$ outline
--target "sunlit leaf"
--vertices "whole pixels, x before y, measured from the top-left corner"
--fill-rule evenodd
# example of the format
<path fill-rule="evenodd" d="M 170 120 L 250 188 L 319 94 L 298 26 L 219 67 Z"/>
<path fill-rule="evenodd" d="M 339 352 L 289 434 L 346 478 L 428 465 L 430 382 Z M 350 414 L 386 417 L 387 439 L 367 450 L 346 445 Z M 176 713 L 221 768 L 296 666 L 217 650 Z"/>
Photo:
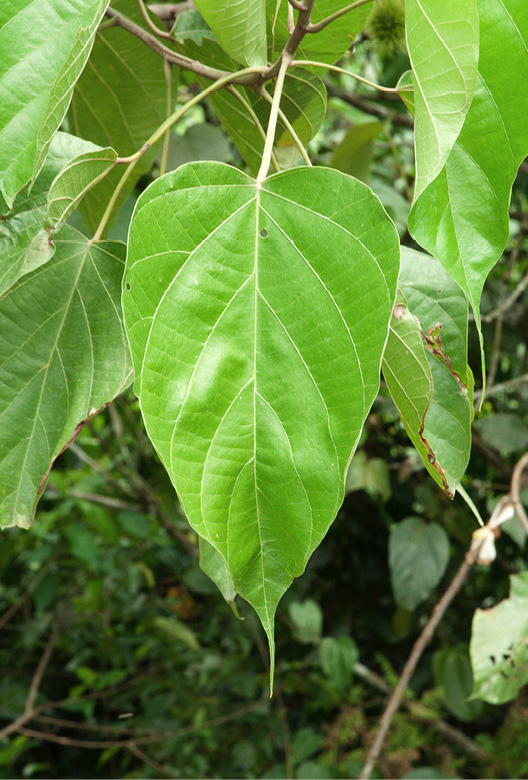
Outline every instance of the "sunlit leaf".
<path fill-rule="evenodd" d="M 478 0 L 480 24 L 480 51 L 476 92 L 462 130 L 439 174 L 413 205 L 409 219 L 409 229 L 414 238 L 441 262 L 468 297 L 479 325 L 479 301 L 486 277 L 499 258 L 507 242 L 509 230 L 508 210 L 511 188 L 520 164 L 528 153 L 528 94 L 524 86 L 528 80 L 528 7 L 524 0 Z"/>
<path fill-rule="evenodd" d="M 12 0 L 0 10 L 0 93 L 2 97 L 2 120 L 0 126 L 0 190 L 10 208 L 13 204 L 15 197 L 26 184 L 33 183 L 43 165 L 50 142 L 66 114 L 74 85 L 89 57 L 98 24 L 108 4 L 108 0 L 16 0 Z"/>
<path fill-rule="evenodd" d="M 474 679 L 473 696 L 493 704 L 500 704 L 514 699 L 521 687 L 528 683 L 528 572 L 522 572 L 511 577 L 511 592 L 509 597 L 493 608 L 476 610 L 473 622 L 470 650 Z"/>
<path fill-rule="evenodd" d="M 136 370 L 136 387 L 148 432 L 174 484 L 193 528 L 219 551 L 228 566 L 236 590 L 255 607 L 273 647 L 273 616 L 279 600 L 322 539 L 343 499 L 345 472 L 379 385 L 379 369 L 394 298 L 399 262 L 398 236 L 377 199 L 365 185 L 335 170 L 298 168 L 271 177 L 261 186 L 238 170 L 215 162 L 186 165 L 154 182 L 139 199 L 131 226 L 124 298 L 125 317 Z"/>

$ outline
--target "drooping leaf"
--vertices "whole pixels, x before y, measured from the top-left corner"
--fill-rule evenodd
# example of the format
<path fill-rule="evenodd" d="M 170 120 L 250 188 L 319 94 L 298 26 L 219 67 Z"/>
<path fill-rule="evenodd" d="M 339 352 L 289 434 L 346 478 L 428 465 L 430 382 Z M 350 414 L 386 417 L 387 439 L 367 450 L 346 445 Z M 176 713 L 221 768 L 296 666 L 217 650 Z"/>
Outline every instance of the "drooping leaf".
<path fill-rule="evenodd" d="M 236 90 L 249 104 L 260 122 L 262 133 L 256 126 L 252 116 L 232 93 L 226 90 L 221 90 L 212 94 L 209 99 L 224 127 L 234 142 L 252 173 L 257 174 L 260 164 L 264 143 L 263 136 L 267 127 L 270 111 L 270 104 L 254 90 L 237 85 Z M 281 108 L 302 143 L 307 144 L 320 128 L 326 113 L 326 89 L 320 77 L 304 68 L 288 68 L 281 100 Z M 194 34 L 189 35 L 189 28 L 197 12 L 189 11 L 179 15 L 174 29 L 177 39 L 181 41 L 180 52 L 207 65 L 229 71 L 237 69 L 236 63 L 223 52 L 217 41 L 201 37 L 198 44 Z M 275 142 L 275 151 L 284 148 L 298 150 L 288 131 L 279 118 Z M 273 84 L 266 84 L 269 94 L 273 96 Z M 209 82 L 204 79 L 198 79 L 204 88 Z"/>
<path fill-rule="evenodd" d="M 417 517 L 410 517 L 392 528 L 389 541 L 389 560 L 391 580 L 396 602 L 399 606 L 412 611 L 427 598 L 440 581 L 449 560 L 449 542 L 446 532 L 436 523 L 427 524 Z"/>
<path fill-rule="evenodd" d="M 472 101 L 476 85 L 479 44 L 479 27 L 477 0 L 446 0 L 440 4 L 433 0 L 406 0 L 406 40 L 414 78 L 416 171 L 415 201 L 440 172 L 461 130 Z"/>
<path fill-rule="evenodd" d="M 199 548 L 200 552 L 199 563 L 201 569 L 217 586 L 223 597 L 230 605 L 234 606 L 234 600 L 237 594 L 233 582 L 226 564 L 219 552 L 207 541 L 203 537 L 199 537 Z"/>
<path fill-rule="evenodd" d="M 433 665 L 436 684 L 442 689 L 446 707 L 455 717 L 465 722 L 471 722 L 478 718 L 482 712 L 483 706 L 482 702 L 470 699 L 473 688 L 473 677 L 469 655 L 467 647 L 463 645 L 452 647 L 443 648 L 435 653 Z"/>
<path fill-rule="evenodd" d="M 104 149 L 98 148 L 80 155 L 67 164 L 56 177 L 50 188 L 45 222 L 45 226 L 48 231 L 58 231 L 85 195 L 90 190 L 109 173 L 116 163 L 117 155 L 114 149 L 108 147 Z"/>
<path fill-rule="evenodd" d="M 0 93 L 2 97 L 2 121 L 0 125 L 0 190 L 8 206 L 12 206 L 16 196 L 25 185 L 33 183 L 43 165 L 50 142 L 60 125 L 67 111 L 73 88 L 90 54 L 96 30 L 109 0 L 53 0 L 12 0 L 0 10 Z"/>
<path fill-rule="evenodd" d="M 383 361 L 384 378 L 408 434 L 429 472 L 448 496 L 452 497 L 468 464 L 471 442 L 473 376 L 467 363 L 468 313 L 467 302 L 461 290 L 452 280 L 438 261 L 422 253 L 403 247 L 400 280 L 399 284 L 404 298 L 395 308 Z"/>
<path fill-rule="evenodd" d="M 267 43 L 266 38 L 266 13 L 265 0 L 225 0 L 221 4 L 216 0 L 196 0 L 196 6 L 216 35 L 224 51 L 238 62 L 250 66 L 257 65 L 266 66 Z"/>
<path fill-rule="evenodd" d="M 497 413 L 478 421 L 478 429 L 483 439 L 496 451 L 515 452 L 523 452 L 528 450 L 528 427 L 521 415 L 504 413 Z"/>
<path fill-rule="evenodd" d="M 371 9 L 367 3 L 340 17 L 316 34 L 309 34 L 304 37 L 297 51 L 296 59 L 308 59 L 333 64 L 337 62 L 349 48 L 359 33 L 363 30 Z M 276 60 L 289 38 L 288 23 L 288 0 L 267 0 L 268 40 L 268 57 L 271 62 Z M 317 0 L 311 14 L 311 21 L 315 24 L 320 21 L 339 11 L 347 5 L 343 0 Z M 298 16 L 295 10 L 294 17 Z"/>
<path fill-rule="evenodd" d="M 380 122 L 367 122 L 362 124 L 352 126 L 334 152 L 330 166 L 368 183 L 370 179 L 370 172 L 374 147 L 374 140 L 384 128 Z"/>
<path fill-rule="evenodd" d="M 219 551 L 227 565 L 237 591 L 255 607 L 273 647 L 273 617 L 278 601 L 321 541 L 343 500 L 345 472 L 379 385 L 379 369 L 394 297 L 399 261 L 398 237 L 378 200 L 365 185 L 335 170 L 298 168 L 271 177 L 260 187 L 240 171 L 218 163 L 198 163 L 184 166 L 154 182 L 139 198 L 131 226 L 123 306 L 136 370 L 136 387 L 148 432 L 178 492 L 192 527 Z"/>
<path fill-rule="evenodd" d="M 0 296 L 4 294 L 17 279 L 48 261 L 53 256 L 54 247 L 44 226 L 49 188 L 55 178 L 67 163 L 77 155 L 95 150 L 94 145 L 67 133 L 58 132 L 51 142 L 44 165 L 31 190 L 28 185 L 17 197 L 11 210 L 0 196 Z"/>
<path fill-rule="evenodd" d="M 528 7 L 523 0 L 478 0 L 480 27 L 480 47 L 477 85 L 473 100 L 462 130 L 438 176 L 423 192 L 412 208 L 409 219 L 409 231 L 419 243 L 438 259 L 467 295 L 479 326 L 480 322 L 479 307 L 481 292 L 487 275 L 499 258 L 506 244 L 509 230 L 508 209 L 511 189 L 518 167 L 528 152 L 528 94 L 524 87 L 528 79 Z"/>
<path fill-rule="evenodd" d="M 74 90 L 71 114 L 72 124 L 76 133 L 103 148 L 110 147 L 121 157 L 127 157 L 139 150 L 166 117 L 167 90 L 162 59 L 141 41 L 123 29 L 113 26 L 98 33 L 86 68 Z M 94 231 L 123 172 L 119 165 L 89 192 L 81 203 L 80 212 L 88 228 Z M 150 169 L 157 153 L 157 146 L 145 153 L 137 163 L 123 190 L 107 226 L 110 228 L 123 202 L 131 193 L 140 177 Z M 135 3 L 125 0 L 114 0 L 112 7 L 123 13 L 137 24 L 143 27 L 143 21 Z M 173 95 L 175 100 L 178 74 L 177 68 L 173 68 Z"/>
<path fill-rule="evenodd" d="M 317 644 L 321 639 L 322 634 L 323 616 L 322 610 L 319 604 L 313 600 L 309 599 L 302 602 L 296 601 L 289 604 L 288 613 L 294 629 L 294 634 L 299 641 L 308 644 Z"/>
<path fill-rule="evenodd" d="M 491 609 L 477 609 L 473 621 L 470 652 L 474 678 L 473 696 L 493 704 L 501 704 L 514 698 L 522 687 L 528 683 L 528 572 L 522 572 L 511 577 L 511 592 L 509 597 Z"/>
<path fill-rule="evenodd" d="M 27 528 L 33 519 L 34 509 L 52 463 L 86 419 L 115 397 L 130 377 L 128 348 L 121 318 L 119 296 L 124 264 L 124 245 L 117 242 L 100 242 L 89 245 L 85 237 L 66 225 L 55 239 L 55 256 L 44 265 L 21 278 L 0 301 L 0 330 L 5 336 L 0 345 L 0 528 L 15 524 Z"/>

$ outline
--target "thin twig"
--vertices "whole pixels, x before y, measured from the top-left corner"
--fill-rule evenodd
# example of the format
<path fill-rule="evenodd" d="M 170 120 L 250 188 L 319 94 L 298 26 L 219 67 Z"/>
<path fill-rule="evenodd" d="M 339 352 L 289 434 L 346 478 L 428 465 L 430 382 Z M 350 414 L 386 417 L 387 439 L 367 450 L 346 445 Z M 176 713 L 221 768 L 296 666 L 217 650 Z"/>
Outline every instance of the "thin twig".
<path fill-rule="evenodd" d="M 291 33 L 289 38 L 276 62 L 263 72 L 260 77 L 262 83 L 267 80 L 278 76 L 284 59 L 288 59 L 289 65 L 294 58 L 300 44 L 307 33 L 310 23 L 310 17 L 315 1 L 316 0 L 304 0 L 304 8 L 300 9 L 295 27 Z"/>
<path fill-rule="evenodd" d="M 450 741 L 457 744 L 468 753 L 478 758 L 485 758 L 487 754 L 480 746 L 464 733 L 447 722 L 437 718 L 421 703 L 404 699 L 402 705 L 410 712 L 411 716 L 447 737 Z M 392 694 L 393 688 L 380 676 L 359 662 L 354 665 L 354 673 L 376 689 L 387 695 Z"/>
<path fill-rule="evenodd" d="M 148 5 L 148 9 L 163 22 L 172 24 L 178 15 L 186 11 L 194 9 L 195 7 L 193 0 L 183 0 L 183 2 L 177 3 L 156 3 Z"/>
<path fill-rule="evenodd" d="M 528 383 L 528 373 L 495 385 L 491 387 L 486 387 L 486 397 L 496 395 L 504 391 L 508 391 L 514 389 L 519 386 Z M 482 394 L 481 390 L 474 391 L 474 400 L 479 400 Z"/>
<path fill-rule="evenodd" d="M 278 110 L 278 116 L 286 129 L 290 135 L 305 163 L 309 167 L 313 166 L 304 146 L 298 135 L 279 105 Z M 259 89 L 259 93 L 263 99 L 271 105 L 273 105 L 273 99 L 266 90 L 264 86 Z"/>
<path fill-rule="evenodd" d="M 134 746 L 130 746 L 129 751 L 138 758 L 145 763 L 149 765 L 158 772 L 166 777 L 173 777 L 173 774 L 168 772 L 162 765 L 157 762 L 146 755 L 143 751 L 138 748 Z"/>
<path fill-rule="evenodd" d="M 440 600 L 435 607 L 427 623 L 414 644 L 403 670 L 397 685 L 391 696 L 381 719 L 379 729 L 375 739 L 367 755 L 364 766 L 360 775 L 360 780 L 368 780 L 384 744 L 386 736 L 395 715 L 400 705 L 413 673 L 426 647 L 431 640 L 438 625 L 447 609 L 462 586 L 468 574 L 478 557 L 484 541 L 484 536 L 479 543 L 473 543 L 466 554 L 463 562 Z"/>
<path fill-rule="evenodd" d="M 396 126 L 400 126 L 412 129 L 414 128 L 414 119 L 409 114 L 400 112 L 390 111 L 382 106 L 370 101 L 368 95 L 360 95 L 348 91 L 325 80 L 324 82 L 329 95 L 336 97 L 368 114 L 376 117 L 381 121 L 389 120 Z"/>
<path fill-rule="evenodd" d="M 328 64 L 313 60 L 294 60 L 291 66 L 303 66 L 320 67 L 326 70 L 330 70 L 350 77 L 363 83 L 375 90 L 393 96 L 395 99 L 400 100 L 398 89 L 383 86 L 369 80 L 357 74 L 338 66 Z"/>
<path fill-rule="evenodd" d="M 171 34 L 166 30 L 162 30 L 157 27 L 151 19 L 148 12 L 143 0 L 137 0 L 140 12 L 148 28 L 156 35 L 162 38 L 167 39 L 171 39 Z"/>
<path fill-rule="evenodd" d="M 515 466 L 511 482 L 510 495 L 516 513 L 527 535 L 528 535 L 528 517 L 520 500 L 521 480 L 523 473 L 528 467 L 528 453 L 526 453 L 518 462 Z"/>
<path fill-rule="evenodd" d="M 505 314 L 513 305 L 516 301 L 524 292 L 528 286 L 528 271 L 527 271 L 508 298 L 493 311 L 486 315 L 482 316 L 482 321 L 487 323 L 491 322 Z"/>
<path fill-rule="evenodd" d="M 45 649 L 33 676 L 26 702 L 24 715 L 32 715 L 34 710 L 35 701 L 39 691 L 43 676 L 50 661 L 56 641 L 59 635 L 59 629 L 55 629 L 50 636 L 46 645 Z"/>

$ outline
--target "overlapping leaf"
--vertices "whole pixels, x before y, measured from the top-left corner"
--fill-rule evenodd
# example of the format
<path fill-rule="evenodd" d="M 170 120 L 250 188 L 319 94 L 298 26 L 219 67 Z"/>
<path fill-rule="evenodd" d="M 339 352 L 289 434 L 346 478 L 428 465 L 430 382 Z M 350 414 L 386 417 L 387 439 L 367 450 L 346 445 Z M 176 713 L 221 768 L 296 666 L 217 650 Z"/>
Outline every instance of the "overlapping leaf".
<path fill-rule="evenodd" d="M 511 700 L 516 696 L 520 688 L 528 683 L 528 571 L 511 576 L 511 592 L 510 597 L 491 609 L 476 610 L 473 622 L 470 650 L 474 679 L 473 696 L 494 704 L 500 704 Z"/>
<path fill-rule="evenodd" d="M 28 185 L 19 195 L 10 210 L 0 196 L 0 286 L 0 296 L 6 292 L 17 279 L 46 262 L 53 256 L 54 247 L 44 226 L 48 193 L 50 186 L 63 167 L 77 155 L 93 152 L 96 148 L 93 144 L 66 133 L 58 132 L 52 140 L 43 168 L 31 190 Z"/>
<path fill-rule="evenodd" d="M 45 222 L 46 229 L 52 231 L 58 231 L 86 194 L 111 171 L 115 165 L 117 157 L 116 151 L 108 147 L 104 149 L 97 148 L 76 157 L 61 171 L 51 185 L 48 197 L 48 204 Z"/>
<path fill-rule="evenodd" d="M 126 382 L 130 372 L 127 342 L 121 319 L 119 296 L 124 264 L 124 245 L 117 242 L 101 242 L 89 245 L 85 237 L 66 225 L 56 239 L 55 256 L 44 265 L 21 278 L 0 301 L 0 330 L 3 335 L 0 348 L 0 527 L 15 525 L 28 527 L 51 464 L 85 419 L 114 398 Z"/>
<path fill-rule="evenodd" d="M 519 164 L 528 153 L 528 94 L 525 88 L 528 78 L 528 6 L 524 0 L 478 0 L 480 24 L 480 47 L 477 85 L 473 100 L 461 132 L 438 176 L 423 192 L 412 208 L 409 220 L 409 229 L 418 242 L 439 260 L 466 293 L 479 323 L 479 305 L 481 293 L 487 275 L 502 253 L 508 237 L 508 209 L 511 189 Z"/>
<path fill-rule="evenodd" d="M 468 307 L 465 297 L 437 260 L 404 247 L 402 251 L 400 286 L 403 296 L 395 308 L 383 362 L 384 378 L 407 432 L 429 472 L 451 498 L 468 464 L 471 440 L 473 377 L 467 362 Z"/>
<path fill-rule="evenodd" d="M 334 64 L 343 56 L 359 33 L 364 29 L 371 7 L 367 4 L 359 7 L 340 17 L 316 34 L 309 34 L 304 37 L 297 51 L 297 59 L 310 59 L 330 64 Z M 288 0 L 267 0 L 268 38 L 268 56 L 271 61 L 276 60 L 289 38 L 288 25 Z M 348 4 L 343 0 L 317 0 L 311 15 L 312 22 L 316 23 L 343 9 Z"/>
<path fill-rule="evenodd" d="M 231 92 L 224 90 L 212 94 L 209 98 L 219 118 L 236 145 L 251 171 L 256 174 L 259 169 L 270 110 L 269 103 L 254 90 L 236 85 L 236 90 L 250 106 L 262 126 L 259 131 L 251 114 Z M 319 129 L 326 114 L 326 88 L 318 76 L 302 68 L 290 68 L 287 73 L 281 100 L 281 108 L 302 143 L 307 144 Z M 237 65 L 222 50 L 217 41 L 203 35 L 207 30 L 196 11 L 190 11 L 179 15 L 174 30 L 177 38 L 181 43 L 181 52 L 210 66 L 231 71 L 237 70 Z M 276 150 L 289 148 L 298 156 L 297 148 L 287 129 L 279 118 L 275 142 Z M 266 85 L 272 96 L 274 85 Z M 205 87 L 209 82 L 200 78 L 200 83 Z"/>
<path fill-rule="evenodd" d="M 138 201 L 131 226 L 123 304 L 136 373 L 135 389 L 139 397 L 147 430 L 179 494 L 192 527 L 218 550 L 228 567 L 235 589 L 256 608 L 273 647 L 273 617 L 278 602 L 325 534 L 343 498 L 346 468 L 379 385 L 379 369 L 394 298 L 399 262 L 398 234 L 375 196 L 362 183 L 334 170 L 298 168 L 270 177 L 261 187 L 238 170 L 218 163 L 188 164 L 154 182 Z"/>
<path fill-rule="evenodd" d="M 216 0 L 196 0 L 196 5 L 199 10 L 216 35 L 224 51 L 239 62 L 250 66 L 257 65 L 265 66 L 267 49 L 266 34 L 266 9 L 265 0 L 225 0 L 221 3 Z"/>
<path fill-rule="evenodd" d="M 2 97 L 2 121 L 0 125 L 0 190 L 8 206 L 12 206 L 16 196 L 27 183 L 32 184 L 42 167 L 51 140 L 58 129 L 67 111 L 73 88 L 90 54 L 97 27 L 109 0 L 12 0 L 0 10 L 0 93 Z"/>
<path fill-rule="evenodd" d="M 166 117 L 166 84 L 162 59 L 138 39 L 123 29 L 112 27 L 98 33 L 88 64 L 75 89 L 72 102 L 72 123 L 76 133 L 103 148 L 110 147 L 121 157 L 129 156 L 139 150 Z M 94 231 L 123 172 L 117 168 L 107 176 L 84 198 L 80 208 L 81 215 L 89 228 Z M 107 227 L 111 225 L 123 201 L 132 191 L 139 178 L 151 168 L 158 149 L 154 148 L 144 154 L 136 165 L 123 190 Z M 142 21 L 136 5 L 128 0 L 114 0 L 112 6 L 141 25 Z M 177 79 L 177 69 L 173 68 L 174 86 Z"/>
<path fill-rule="evenodd" d="M 477 73 L 479 34 L 477 0 L 445 0 L 440 4 L 434 0 L 406 0 L 406 40 L 414 78 L 416 124 L 415 128 L 416 170 L 415 199 L 434 180 L 441 170 L 461 130 L 475 91 Z"/>

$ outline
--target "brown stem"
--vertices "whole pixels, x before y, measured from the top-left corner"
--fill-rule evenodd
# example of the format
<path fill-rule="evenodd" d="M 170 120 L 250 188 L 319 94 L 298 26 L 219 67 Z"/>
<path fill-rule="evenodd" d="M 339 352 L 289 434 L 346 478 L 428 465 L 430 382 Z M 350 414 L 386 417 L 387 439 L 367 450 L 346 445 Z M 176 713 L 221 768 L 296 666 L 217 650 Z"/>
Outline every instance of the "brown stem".
<path fill-rule="evenodd" d="M 304 0 L 303 9 L 298 8 L 299 12 L 296 24 L 281 54 L 276 62 L 261 74 L 261 83 L 278 75 L 284 58 L 287 57 L 290 61 L 294 59 L 298 48 L 302 40 L 307 33 L 310 25 L 310 17 L 315 1 L 316 0 Z"/>
<path fill-rule="evenodd" d="M 113 8 L 109 7 L 105 13 L 108 17 L 116 20 L 116 25 L 136 36 L 166 61 L 170 63 L 191 71 L 198 75 L 213 81 L 230 76 L 229 72 L 209 67 L 198 61 L 187 57 L 178 53 L 166 46 L 153 35 Z M 247 74 L 238 77 L 233 73 L 233 83 L 248 84 L 256 83 L 257 79 L 253 74 Z"/>
<path fill-rule="evenodd" d="M 406 127 L 411 129 L 414 128 L 414 121 L 412 117 L 405 113 L 395 112 L 390 111 L 374 102 L 370 102 L 367 96 L 361 95 L 348 91 L 325 80 L 325 85 L 329 95 L 336 97 L 368 114 L 377 117 L 380 121 L 389 120 L 396 126 Z"/>
<path fill-rule="evenodd" d="M 386 736 L 392 721 L 401 703 L 407 687 L 419 661 L 426 647 L 431 640 L 438 625 L 447 609 L 463 584 L 469 572 L 477 559 L 483 542 L 479 544 L 472 544 L 462 564 L 442 597 L 435 607 L 427 623 L 415 643 L 405 665 L 398 683 L 391 696 L 381 719 L 379 728 L 376 738 L 369 751 L 362 771 L 360 775 L 360 780 L 368 780 L 384 744 Z"/>

